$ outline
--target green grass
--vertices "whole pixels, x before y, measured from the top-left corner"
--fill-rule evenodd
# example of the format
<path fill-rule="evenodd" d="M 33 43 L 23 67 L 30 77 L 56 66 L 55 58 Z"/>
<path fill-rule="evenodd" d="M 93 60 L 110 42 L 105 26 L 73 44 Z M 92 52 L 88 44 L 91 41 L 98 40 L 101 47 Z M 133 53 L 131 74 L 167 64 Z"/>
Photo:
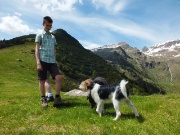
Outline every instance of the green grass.
<path fill-rule="evenodd" d="M 131 96 L 132 101 L 139 111 L 140 116 L 139 118 L 135 118 L 132 110 L 124 104 L 122 104 L 121 109 L 122 115 L 118 121 L 111 120 L 115 117 L 115 111 L 113 108 L 112 104 L 105 105 L 105 111 L 102 117 L 97 114 L 94 109 L 91 109 L 88 102 L 85 97 L 74 97 L 66 96 L 63 92 L 61 93 L 62 97 L 65 102 L 65 105 L 59 108 L 53 108 L 51 102 L 47 108 L 41 108 L 40 95 L 36 72 L 36 66 L 35 59 L 30 50 L 35 47 L 31 45 L 26 45 L 22 46 L 18 46 L 0 50 L 0 134 L 5 135 L 17 135 L 15 134 L 24 135 L 42 135 L 46 134 L 53 135 L 57 134 L 72 135 L 111 135 L 161 135 L 180 135 L 180 95 L 177 94 L 142 96 Z"/>

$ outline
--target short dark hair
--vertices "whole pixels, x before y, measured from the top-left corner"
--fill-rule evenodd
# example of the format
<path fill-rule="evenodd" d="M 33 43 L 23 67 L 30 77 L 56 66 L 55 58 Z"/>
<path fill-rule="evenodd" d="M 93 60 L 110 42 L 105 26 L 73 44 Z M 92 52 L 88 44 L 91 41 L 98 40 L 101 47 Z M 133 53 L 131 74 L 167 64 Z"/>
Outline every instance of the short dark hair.
<path fill-rule="evenodd" d="M 43 19 L 43 23 L 45 23 L 45 21 L 48 21 L 49 23 L 53 23 L 53 19 L 52 21 L 51 17 L 47 16 L 46 15 Z"/>

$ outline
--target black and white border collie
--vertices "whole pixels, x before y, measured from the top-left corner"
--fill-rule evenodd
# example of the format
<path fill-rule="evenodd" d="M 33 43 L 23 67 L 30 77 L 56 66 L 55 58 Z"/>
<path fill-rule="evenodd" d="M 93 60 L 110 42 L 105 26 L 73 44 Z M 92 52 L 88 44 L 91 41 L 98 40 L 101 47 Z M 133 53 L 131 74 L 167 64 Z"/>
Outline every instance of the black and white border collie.
<path fill-rule="evenodd" d="M 101 77 L 96 77 L 93 81 L 93 83 L 98 83 L 96 84 L 103 85 L 108 84 L 105 78 Z M 87 101 L 88 99 L 90 103 L 90 105 L 92 109 L 96 107 L 96 104 L 94 100 L 91 95 L 91 91 L 89 91 L 89 93 L 87 97 Z M 80 83 L 84 84 L 83 83 L 85 84 L 86 82 L 87 81 L 83 82 Z M 92 88 L 93 87 L 90 88 L 89 86 L 88 89 L 91 90 Z"/>
<path fill-rule="evenodd" d="M 101 117 L 104 110 L 104 103 L 109 100 L 110 101 L 113 103 L 116 113 L 116 117 L 112 120 L 118 120 L 121 114 L 120 110 L 119 109 L 119 105 L 121 101 L 125 101 L 126 104 L 131 107 L 134 112 L 136 117 L 140 116 L 139 115 L 136 108 L 132 103 L 129 97 L 129 93 L 126 89 L 126 85 L 128 82 L 129 81 L 121 80 L 120 84 L 112 85 L 102 85 L 95 83 L 90 79 L 86 79 L 88 80 L 83 81 L 79 86 L 80 89 L 85 91 L 90 90 L 90 93 L 92 97 L 96 103 L 97 105 L 96 111 Z"/>

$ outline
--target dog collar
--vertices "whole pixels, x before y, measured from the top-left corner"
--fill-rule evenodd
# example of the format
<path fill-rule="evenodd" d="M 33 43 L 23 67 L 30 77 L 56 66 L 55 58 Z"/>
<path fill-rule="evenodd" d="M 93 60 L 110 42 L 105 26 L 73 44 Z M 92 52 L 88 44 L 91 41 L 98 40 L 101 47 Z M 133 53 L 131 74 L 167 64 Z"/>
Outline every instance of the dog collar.
<path fill-rule="evenodd" d="M 90 90 L 92 90 L 95 84 L 93 81 L 90 86 L 88 86 L 86 87 Z"/>

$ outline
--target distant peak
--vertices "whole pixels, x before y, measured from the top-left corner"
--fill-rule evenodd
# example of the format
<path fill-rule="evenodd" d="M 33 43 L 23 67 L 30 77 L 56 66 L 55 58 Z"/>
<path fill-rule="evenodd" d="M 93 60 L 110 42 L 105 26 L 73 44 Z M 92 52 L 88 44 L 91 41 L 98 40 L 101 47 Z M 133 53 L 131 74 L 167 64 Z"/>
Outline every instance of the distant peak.
<path fill-rule="evenodd" d="M 117 44 L 121 46 L 124 45 L 130 46 L 125 42 L 120 42 Z"/>
<path fill-rule="evenodd" d="M 149 50 L 147 46 L 145 46 L 142 48 L 142 52 L 145 52 Z"/>
<path fill-rule="evenodd" d="M 174 40 L 169 40 L 165 42 L 161 43 L 154 44 L 151 48 L 153 48 L 163 46 L 169 46 L 173 45 L 178 44 L 180 43 L 180 40 L 178 39 Z"/>
<path fill-rule="evenodd" d="M 106 45 L 96 48 L 95 48 L 90 51 L 94 51 L 93 52 L 101 49 L 110 48 L 110 49 L 113 48 L 117 48 L 123 46 L 130 46 L 125 42 L 120 42 L 117 44 Z"/>
<path fill-rule="evenodd" d="M 148 49 L 149 50 L 143 51 L 141 51 L 145 54 L 151 56 L 166 57 L 178 57 L 180 56 L 179 52 L 180 48 L 180 40 L 178 39 L 176 40 L 171 40 L 161 43 L 155 44 Z"/>

